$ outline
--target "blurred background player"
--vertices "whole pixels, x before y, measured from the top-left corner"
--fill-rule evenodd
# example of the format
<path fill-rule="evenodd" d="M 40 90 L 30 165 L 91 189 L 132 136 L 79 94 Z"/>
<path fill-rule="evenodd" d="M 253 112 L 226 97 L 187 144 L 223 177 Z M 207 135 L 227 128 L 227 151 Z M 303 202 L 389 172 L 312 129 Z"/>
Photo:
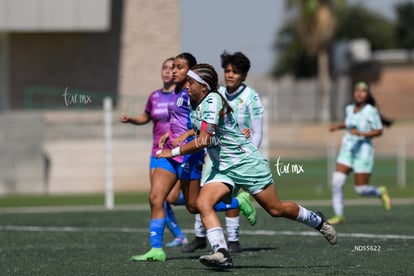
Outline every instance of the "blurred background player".
<path fill-rule="evenodd" d="M 168 107 L 169 103 L 173 100 L 173 94 L 175 87 L 173 80 L 173 68 L 174 56 L 166 60 L 162 63 L 161 76 L 163 83 L 163 87 L 151 93 L 148 99 L 144 113 L 135 117 L 129 117 L 126 115 L 121 115 L 120 120 L 124 123 L 130 123 L 136 125 L 144 125 L 151 121 L 153 124 L 153 142 L 150 160 L 150 182 L 152 186 L 153 175 L 157 165 L 156 152 L 160 150 L 159 143 L 160 137 L 169 130 L 170 126 L 169 120 Z M 187 240 L 176 220 L 173 212 L 168 202 L 165 202 L 166 214 L 166 224 L 173 235 L 175 239 L 171 242 L 166 245 L 168 246 L 179 246 L 187 242 Z M 180 188 L 179 182 L 178 181 L 172 190 L 176 190 Z"/>
<path fill-rule="evenodd" d="M 326 222 L 322 214 L 311 211 L 293 202 L 281 202 L 278 198 L 272 175 L 267 162 L 258 150 L 239 129 L 232 113 L 231 108 L 223 96 L 217 92 L 218 79 L 216 71 L 210 64 L 198 64 L 188 71 L 188 82 L 189 92 L 192 102 L 192 110 L 191 117 L 194 129 L 188 132 L 195 132 L 198 136 L 188 143 L 170 150 L 164 150 L 156 157 L 172 157 L 199 151 L 206 147 L 211 163 L 211 168 L 203 175 L 202 188 L 196 202 L 203 224 L 207 230 L 207 237 L 213 252 L 209 255 L 199 257 L 201 263 L 209 267 L 224 268 L 232 267 L 233 265 L 224 236 L 220 221 L 214 209 L 216 203 L 235 194 L 241 188 L 253 195 L 257 202 L 273 217 L 285 217 L 305 224 L 317 230 L 332 244 L 336 244 L 336 230 Z"/>
<path fill-rule="evenodd" d="M 345 110 L 346 114 L 345 121 L 341 123 L 332 125 L 329 131 L 334 131 L 342 129 L 347 129 L 342 141 L 341 148 L 336 163 L 336 168 L 333 174 L 332 187 L 332 202 L 335 215 L 327 221 L 332 224 L 338 224 L 345 221 L 344 213 L 343 192 L 343 187 L 349 173 L 353 170 L 355 177 L 355 192 L 362 196 L 372 196 L 381 198 L 384 207 L 387 211 L 391 209 L 391 200 L 385 186 L 377 187 L 369 185 L 369 179 L 371 175 L 374 163 L 374 148 L 371 142 L 372 138 L 381 136 L 383 131 L 383 125 L 390 126 L 393 122 L 382 117 L 375 106 L 375 100 L 372 95 L 369 85 L 364 82 L 358 82 L 354 87 L 353 97 L 354 103 L 346 106 Z"/>
<path fill-rule="evenodd" d="M 219 91 L 226 99 L 233 111 L 240 130 L 247 136 L 258 149 L 262 140 L 263 126 L 263 107 L 259 95 L 255 90 L 244 83 L 250 68 L 250 61 L 243 53 L 239 52 L 232 54 L 225 52 L 221 56 L 221 65 L 224 71 L 225 86 L 220 86 Z M 225 220 L 228 238 L 228 248 L 229 252 L 241 252 L 242 248 L 239 242 L 240 222 L 239 209 L 232 209 L 225 212 Z M 181 249 L 185 252 L 193 252 L 198 249 L 205 247 L 206 242 L 206 238 L 201 236 L 206 231 L 198 231 L 200 236 Z M 200 215 L 196 215 L 195 229 L 202 227 Z M 207 163 L 211 161 L 207 160 Z"/>

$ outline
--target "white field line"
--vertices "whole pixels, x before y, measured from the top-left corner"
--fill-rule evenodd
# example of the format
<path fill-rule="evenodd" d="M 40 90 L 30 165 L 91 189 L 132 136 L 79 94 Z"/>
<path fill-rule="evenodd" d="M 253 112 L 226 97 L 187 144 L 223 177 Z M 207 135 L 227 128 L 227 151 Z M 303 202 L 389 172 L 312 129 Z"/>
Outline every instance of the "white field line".
<path fill-rule="evenodd" d="M 91 206 L 53 206 L 31 207 L 0 207 L 0 213 L 47 213 L 70 212 L 83 212 L 88 211 L 93 212 L 108 211 L 104 205 L 95 205 Z M 363 206 L 376 205 L 380 206 L 381 204 L 380 200 L 376 199 L 364 198 L 354 199 L 345 200 L 344 202 L 346 206 Z M 119 205 L 115 205 L 113 210 L 117 211 L 146 210 L 150 210 L 149 204 L 141 204 Z M 331 206 L 331 200 L 298 200 L 297 203 L 303 206 Z M 414 198 L 399 198 L 392 201 L 393 205 L 409 205 L 414 204 Z M 260 209 L 258 204 L 253 201 L 253 205 Z M 174 208 L 184 208 L 184 206 L 174 206 Z"/>
<path fill-rule="evenodd" d="M 0 225 L 0 231 L 32 232 L 104 232 L 127 233 L 148 233 L 148 228 L 117 228 L 95 227 L 81 227 L 59 226 L 29 226 L 7 225 Z M 240 235 L 265 236 L 321 236 L 317 231 L 282 231 L 262 230 L 248 231 L 241 231 Z M 406 240 L 414 240 L 414 235 L 405 235 L 383 234 L 357 233 L 338 233 L 338 237 L 349 238 L 385 239 Z M 183 232 L 188 233 L 193 233 L 193 229 L 183 229 Z"/>

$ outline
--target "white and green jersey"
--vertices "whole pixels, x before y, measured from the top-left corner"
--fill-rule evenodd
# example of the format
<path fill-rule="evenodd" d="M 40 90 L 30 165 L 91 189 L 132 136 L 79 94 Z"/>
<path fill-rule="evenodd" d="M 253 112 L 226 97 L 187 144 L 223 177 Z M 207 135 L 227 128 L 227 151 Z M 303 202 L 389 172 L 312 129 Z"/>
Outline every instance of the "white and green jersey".
<path fill-rule="evenodd" d="M 251 130 L 251 135 L 250 139 L 255 146 L 259 147 L 261 142 L 263 130 L 263 117 L 264 109 L 262 103 L 258 94 L 255 90 L 248 86 L 243 84 L 233 93 L 228 93 L 226 87 L 223 86 L 219 88 L 219 92 L 224 96 L 232 108 L 234 113 L 235 117 L 240 129 L 242 130 L 247 128 Z"/>
<path fill-rule="evenodd" d="M 207 152 L 214 168 L 221 170 L 224 170 L 238 163 L 253 152 L 258 150 L 245 136 L 240 130 L 231 111 L 224 115 L 223 108 L 223 101 L 220 95 L 215 92 L 210 92 L 197 107 L 192 107 L 191 117 L 191 121 L 197 136 L 200 132 L 201 126 L 203 121 L 209 125 L 215 125 L 214 130 L 210 131 L 212 135 L 210 144 L 207 148 Z"/>
<path fill-rule="evenodd" d="M 345 108 L 346 115 L 345 119 L 346 133 L 343 138 L 342 142 L 342 146 L 351 149 L 358 143 L 371 143 L 371 138 L 360 136 L 350 134 L 350 129 L 355 128 L 361 132 L 368 132 L 374 130 L 378 130 L 383 128 L 379 114 L 376 108 L 370 104 L 366 104 L 362 109 L 357 112 L 354 112 L 355 108 L 355 104 L 350 104 Z"/>

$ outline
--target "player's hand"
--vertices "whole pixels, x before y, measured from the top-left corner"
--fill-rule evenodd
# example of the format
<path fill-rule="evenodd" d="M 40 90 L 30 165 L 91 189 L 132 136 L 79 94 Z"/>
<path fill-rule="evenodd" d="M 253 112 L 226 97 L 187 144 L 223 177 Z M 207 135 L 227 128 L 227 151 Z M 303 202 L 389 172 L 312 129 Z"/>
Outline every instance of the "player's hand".
<path fill-rule="evenodd" d="M 172 145 L 175 147 L 180 146 L 188 137 L 188 136 L 187 132 L 186 132 L 182 134 L 176 138 L 172 141 Z"/>
<path fill-rule="evenodd" d="M 159 148 L 161 148 L 162 149 L 169 138 L 169 134 L 167 131 L 165 134 L 161 136 L 158 144 Z"/>
<path fill-rule="evenodd" d="M 170 158 L 172 157 L 171 150 L 158 150 L 156 153 L 156 157 L 157 159 L 160 158 Z"/>
<path fill-rule="evenodd" d="M 329 127 L 329 131 L 332 132 L 338 129 L 338 126 L 336 125 L 332 125 Z"/>
<path fill-rule="evenodd" d="M 358 136 L 362 136 L 360 131 L 356 128 L 352 128 L 351 130 L 350 128 L 350 133 L 353 135 Z"/>
<path fill-rule="evenodd" d="M 251 130 L 248 128 L 246 128 L 242 130 L 242 133 L 247 137 L 245 138 L 250 138 L 251 136 Z"/>
<path fill-rule="evenodd" d="M 128 122 L 130 118 L 128 117 L 129 116 L 124 114 L 120 116 L 120 121 L 123 123 L 127 123 Z"/>

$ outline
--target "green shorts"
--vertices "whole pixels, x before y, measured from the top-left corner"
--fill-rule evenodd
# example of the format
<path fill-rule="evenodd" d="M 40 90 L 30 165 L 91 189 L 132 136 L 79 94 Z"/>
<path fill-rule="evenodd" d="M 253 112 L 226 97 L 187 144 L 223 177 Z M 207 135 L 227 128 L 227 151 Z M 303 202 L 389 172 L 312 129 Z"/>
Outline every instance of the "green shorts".
<path fill-rule="evenodd" d="M 374 164 L 374 149 L 372 143 L 362 142 L 357 142 L 353 147 L 343 146 L 341 148 L 336 162 L 344 165 L 352 169 L 353 169 L 354 173 L 372 173 L 373 168 Z"/>
<path fill-rule="evenodd" d="M 265 189 L 268 185 L 273 183 L 273 178 L 267 162 L 260 153 L 259 151 L 254 151 L 253 153 L 242 160 L 238 163 L 224 170 L 220 171 L 216 168 L 212 166 L 212 162 L 208 159 L 203 170 L 203 176 L 201 182 L 201 186 L 207 185 L 208 183 L 219 182 L 225 183 L 227 185 L 232 189 L 232 193 L 231 197 L 235 197 L 237 194 L 240 188 L 252 194 L 256 194 Z"/>

